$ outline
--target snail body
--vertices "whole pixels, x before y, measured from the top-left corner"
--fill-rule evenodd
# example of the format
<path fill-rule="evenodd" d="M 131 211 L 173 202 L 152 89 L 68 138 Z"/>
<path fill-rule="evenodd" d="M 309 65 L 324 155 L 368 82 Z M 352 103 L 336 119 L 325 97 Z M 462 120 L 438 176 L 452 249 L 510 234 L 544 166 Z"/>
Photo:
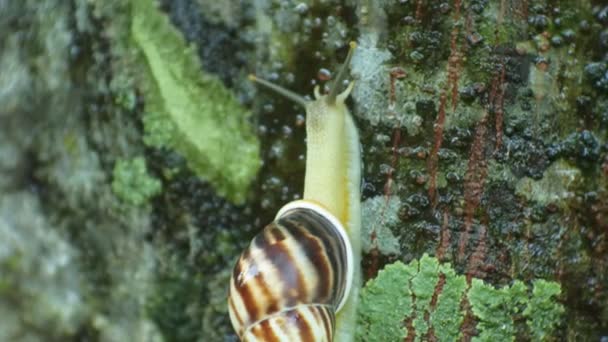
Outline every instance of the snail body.
<path fill-rule="evenodd" d="M 252 240 L 237 262 L 231 278 L 228 303 L 231 322 L 242 341 L 349 341 L 354 339 L 354 324 L 360 277 L 360 156 L 358 134 L 352 118 L 344 103 L 353 87 L 352 81 L 342 93 L 337 91 L 356 45 L 353 41 L 347 58 L 329 94 L 323 96 L 315 87 L 315 101 L 310 101 L 266 81 L 252 77 L 253 80 L 274 90 L 304 106 L 306 111 L 307 153 L 303 199 L 289 203 L 279 210 L 274 221 Z"/>

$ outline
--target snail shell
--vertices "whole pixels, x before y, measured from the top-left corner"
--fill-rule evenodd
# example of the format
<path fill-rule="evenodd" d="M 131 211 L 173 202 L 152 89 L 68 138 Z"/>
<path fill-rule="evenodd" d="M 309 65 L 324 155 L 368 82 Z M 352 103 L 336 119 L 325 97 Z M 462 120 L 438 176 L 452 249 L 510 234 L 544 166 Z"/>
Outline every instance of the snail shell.
<path fill-rule="evenodd" d="M 346 301 L 353 277 L 352 250 L 348 236 L 339 220 L 328 211 L 319 205 L 308 201 L 296 201 L 288 204 L 279 211 L 274 221 L 255 237 L 236 263 L 231 280 L 229 298 L 229 312 L 232 324 L 242 341 L 332 341 L 335 327 L 335 314 Z"/>

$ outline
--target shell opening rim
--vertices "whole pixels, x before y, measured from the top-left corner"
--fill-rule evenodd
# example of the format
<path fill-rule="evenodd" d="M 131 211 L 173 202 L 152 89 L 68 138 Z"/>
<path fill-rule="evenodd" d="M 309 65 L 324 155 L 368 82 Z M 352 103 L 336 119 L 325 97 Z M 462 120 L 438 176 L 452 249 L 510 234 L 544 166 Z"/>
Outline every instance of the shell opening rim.
<path fill-rule="evenodd" d="M 328 220 L 340 236 L 345 246 L 347 256 L 346 275 L 346 286 L 344 294 L 339 303 L 336 310 L 336 314 L 344 306 L 349 297 L 354 275 L 353 254 L 351 242 L 348 234 L 340 220 L 328 210 L 322 206 L 314 202 L 303 200 L 296 200 L 298 201 L 293 201 L 286 204 L 280 209 L 274 219 L 277 220 L 283 216 L 289 211 L 297 209 L 308 209 L 316 212 Z"/>

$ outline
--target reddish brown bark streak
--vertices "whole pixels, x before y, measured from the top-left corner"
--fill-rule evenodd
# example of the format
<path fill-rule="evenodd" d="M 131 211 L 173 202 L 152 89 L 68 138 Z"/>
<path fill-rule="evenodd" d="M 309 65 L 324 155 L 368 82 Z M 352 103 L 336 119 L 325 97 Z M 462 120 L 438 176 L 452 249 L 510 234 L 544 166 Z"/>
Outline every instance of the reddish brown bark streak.
<path fill-rule="evenodd" d="M 528 7 L 528 2 L 527 0 L 523 0 L 521 6 L 521 12 L 525 23 L 526 22 L 528 21 L 528 16 L 529 12 Z"/>
<path fill-rule="evenodd" d="M 409 318 L 404 322 L 404 323 L 408 333 L 404 339 L 404 342 L 413 342 L 415 338 L 416 335 L 415 330 L 413 326 L 413 316 Z"/>
<path fill-rule="evenodd" d="M 437 284 L 436 284 L 429 308 L 425 313 L 425 320 L 430 323 L 430 312 L 434 311 L 437 305 L 438 301 L 438 296 L 442 293 L 446 280 L 445 274 L 441 273 L 438 280 Z M 437 341 L 437 337 L 435 335 L 434 331 L 434 327 L 430 327 L 424 341 Z M 440 328 L 442 327 L 437 327 Z"/>
<path fill-rule="evenodd" d="M 474 335 L 475 331 L 476 321 L 471 310 L 470 304 L 468 301 L 467 296 L 463 296 L 461 304 L 461 309 L 466 312 L 460 329 L 462 333 L 461 342 L 467 342 L 471 341 Z M 470 287 L 471 281 L 470 277 L 467 275 L 467 292 Z"/>
<path fill-rule="evenodd" d="M 437 258 L 442 261 L 443 260 L 450 245 L 450 239 L 449 218 L 449 214 L 447 208 L 443 211 L 443 220 L 441 228 L 440 237 L 440 242 L 438 247 L 436 253 Z"/>
<path fill-rule="evenodd" d="M 454 6 L 455 10 L 454 15 L 454 26 L 451 33 L 450 50 L 450 55 L 448 61 L 448 74 L 449 80 L 448 84 L 451 84 L 452 96 L 452 111 L 455 111 L 458 101 L 458 84 L 460 73 L 460 66 L 462 53 L 458 49 L 457 42 L 459 31 L 458 21 L 460 20 L 460 16 L 461 0 L 454 0 Z"/>
<path fill-rule="evenodd" d="M 475 138 L 471 149 L 467 171 L 465 175 L 465 220 L 463 232 L 460 237 L 458 251 L 458 260 L 463 260 L 465 255 L 469 237 L 471 233 L 473 220 L 476 210 L 480 203 L 487 173 L 487 163 L 484 151 L 484 142 L 487 131 L 487 121 L 488 117 L 487 112 L 477 126 L 476 131 Z M 496 141 L 495 148 L 498 149 L 502 144 L 502 137 L 504 105 L 504 97 L 505 89 L 504 85 L 505 75 L 505 67 L 504 62 L 501 66 L 500 74 L 494 78 L 490 91 L 488 107 L 495 112 Z M 479 249 L 482 243 L 486 243 L 480 240 L 476 251 L 482 252 L 485 249 Z M 484 240 L 485 238 L 485 226 L 484 228 Z"/>
<path fill-rule="evenodd" d="M 442 291 L 446 281 L 446 277 L 442 272 L 439 276 L 439 279 L 436 285 L 430 304 L 430 310 L 428 311 L 434 311 L 435 307 L 436 309 L 439 293 L 440 295 Z"/>
<path fill-rule="evenodd" d="M 499 12 L 497 18 L 497 27 L 499 27 L 502 25 L 504 18 L 506 9 L 506 5 L 505 0 L 501 0 L 500 3 Z"/>
<path fill-rule="evenodd" d="M 419 22 L 423 14 L 423 0 L 418 0 L 417 2 L 415 14 L 415 19 Z"/>
<path fill-rule="evenodd" d="M 458 252 L 458 259 L 463 260 L 465 255 L 467 243 L 472 229 L 473 218 L 476 210 L 480 203 L 483 192 L 484 183 L 487 173 L 487 163 L 484 152 L 484 139 L 487 132 L 487 112 L 477 126 L 474 140 L 471 149 L 467 170 L 465 177 L 464 191 L 465 205 L 464 213 L 465 215 L 464 230 L 460 237 Z"/>
<path fill-rule="evenodd" d="M 467 270 L 467 274 L 473 277 L 480 278 L 485 278 L 486 274 L 486 270 L 485 259 L 487 252 L 487 245 L 486 241 L 487 231 L 485 225 L 481 224 L 479 226 L 479 241 L 476 248 L 474 252 L 471 256 L 469 260 Z"/>
<path fill-rule="evenodd" d="M 370 250 L 370 254 L 368 257 L 370 261 L 366 271 L 366 279 L 371 279 L 375 278 L 378 272 L 379 265 L 379 253 L 377 249 L 378 248 L 373 248 Z M 374 242 L 376 238 L 375 233 L 375 232 L 371 234 Z"/>
<path fill-rule="evenodd" d="M 438 152 L 441 147 L 445 120 L 445 108 L 447 97 L 445 91 L 442 91 L 440 98 L 440 102 L 437 120 L 434 126 L 434 144 L 430 154 L 428 162 L 429 176 L 429 197 L 434 207 L 436 204 L 436 180 L 438 168 Z"/>
<path fill-rule="evenodd" d="M 460 68 L 461 54 L 458 50 L 458 46 L 457 42 L 459 33 L 459 27 L 458 23 L 460 16 L 461 0 L 454 0 L 454 24 L 451 34 L 450 51 L 450 56 L 448 60 L 447 72 L 448 74 L 446 88 L 441 91 L 438 115 L 434 127 L 434 144 L 427 165 L 429 172 L 429 197 L 434 208 L 437 204 L 436 197 L 436 180 L 438 168 L 438 153 L 442 145 L 444 124 L 445 124 L 446 111 L 447 93 L 451 90 L 452 100 L 452 111 L 454 111 L 457 105 L 458 93 L 458 84 Z"/>
<path fill-rule="evenodd" d="M 495 118 L 496 140 L 496 145 L 495 149 L 498 150 L 502 147 L 503 129 L 504 103 L 505 85 L 504 87 L 505 73 L 505 67 L 504 62 L 501 66 L 501 71 L 500 80 L 498 86 L 498 94 L 495 103 Z"/>
<path fill-rule="evenodd" d="M 385 208 L 389 201 L 392 190 L 393 174 L 397 166 L 399 155 L 398 151 L 401 138 L 401 131 L 400 122 L 397 122 L 397 124 L 394 128 L 392 141 L 393 143 L 391 153 L 392 154 L 391 161 L 391 167 L 388 173 L 386 182 L 384 186 L 384 190 L 386 203 Z M 394 117 L 397 115 L 394 111 L 396 99 L 395 81 L 406 76 L 406 74 L 404 70 L 400 68 L 393 68 L 390 72 L 390 86 L 388 110 L 390 116 Z"/>

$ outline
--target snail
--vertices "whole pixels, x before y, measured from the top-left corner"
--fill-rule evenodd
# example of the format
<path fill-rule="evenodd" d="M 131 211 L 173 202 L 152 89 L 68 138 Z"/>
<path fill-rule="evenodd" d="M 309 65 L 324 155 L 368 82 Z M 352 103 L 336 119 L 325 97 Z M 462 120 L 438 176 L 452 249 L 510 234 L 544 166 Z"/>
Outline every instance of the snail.
<path fill-rule="evenodd" d="M 356 307 L 360 282 L 360 193 L 361 168 L 359 138 L 355 124 L 344 102 L 355 84 L 351 81 L 343 92 L 338 93 L 357 43 L 351 42 L 347 58 L 340 70 L 329 93 L 322 96 L 317 85 L 314 90 L 315 100 L 311 101 L 267 81 L 250 76 L 251 80 L 273 90 L 306 108 L 307 155 L 303 199 L 291 202 L 280 209 L 273 222 L 255 237 L 237 261 L 231 277 L 228 300 L 230 320 L 240 339 L 246 341 L 350 341 L 354 339 Z"/>

